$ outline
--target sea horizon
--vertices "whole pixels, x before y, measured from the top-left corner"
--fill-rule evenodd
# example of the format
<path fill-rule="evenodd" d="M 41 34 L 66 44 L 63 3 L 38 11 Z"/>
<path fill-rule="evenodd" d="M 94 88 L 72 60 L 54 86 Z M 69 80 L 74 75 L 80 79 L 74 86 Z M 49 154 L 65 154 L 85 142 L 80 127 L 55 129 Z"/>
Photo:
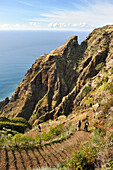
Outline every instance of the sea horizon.
<path fill-rule="evenodd" d="M 22 81 L 27 71 L 32 65 L 39 56 L 45 54 L 49 54 L 52 50 L 61 46 L 72 36 L 77 35 L 79 44 L 86 38 L 89 33 L 89 32 L 82 31 L 84 32 L 70 31 L 57 31 L 41 30 L 43 31 L 37 30 L 39 31 L 33 30 L 22 30 L 24 31 L 10 30 L 9 31 L 3 30 L 5 31 L 0 30 L 0 101 L 4 100 L 6 96 L 7 97 L 11 98 L 11 97 L 19 83 Z"/>

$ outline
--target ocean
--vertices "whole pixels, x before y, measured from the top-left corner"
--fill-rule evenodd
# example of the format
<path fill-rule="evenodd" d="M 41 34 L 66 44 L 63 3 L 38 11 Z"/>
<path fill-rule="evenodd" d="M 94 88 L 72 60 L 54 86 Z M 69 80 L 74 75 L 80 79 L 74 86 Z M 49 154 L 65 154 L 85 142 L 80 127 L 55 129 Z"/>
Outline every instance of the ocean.
<path fill-rule="evenodd" d="M 66 31 L 0 31 L 0 101 L 4 100 L 6 96 L 7 97 L 11 97 L 19 83 L 23 80 L 24 76 L 29 68 L 30 68 L 35 61 L 40 55 L 50 53 L 53 49 L 57 48 L 65 43 L 65 41 L 69 39 L 70 36 L 77 35 L 79 43 L 81 43 L 86 37 L 89 33 L 90 32 L 86 32 Z"/>

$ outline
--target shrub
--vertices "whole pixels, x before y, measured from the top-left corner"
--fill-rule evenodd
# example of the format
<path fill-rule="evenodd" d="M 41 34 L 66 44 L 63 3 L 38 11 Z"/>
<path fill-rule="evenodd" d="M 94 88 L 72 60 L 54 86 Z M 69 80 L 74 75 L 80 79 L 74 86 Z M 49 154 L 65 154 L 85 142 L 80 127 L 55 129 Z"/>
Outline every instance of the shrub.
<path fill-rule="evenodd" d="M 108 82 L 109 79 L 107 75 L 103 81 L 104 82 Z"/>
<path fill-rule="evenodd" d="M 99 83 L 98 81 L 97 87 L 100 87 L 102 85 L 102 81 L 100 81 Z"/>
<path fill-rule="evenodd" d="M 104 64 L 106 63 L 102 62 L 98 64 L 95 68 L 98 72 L 100 70 L 106 65 Z"/>
<path fill-rule="evenodd" d="M 84 144 L 86 145 L 81 146 L 79 153 L 77 150 L 74 151 L 73 156 L 69 159 L 67 161 L 66 166 L 70 169 L 76 169 L 81 170 L 86 169 L 90 169 L 91 166 L 93 169 L 95 160 L 96 152 L 96 151 L 94 147 L 93 147 L 88 143 Z"/>
<path fill-rule="evenodd" d="M 98 127 L 98 128 L 94 130 L 94 134 L 97 135 L 101 136 L 101 137 L 105 136 L 106 133 L 105 130 L 100 127 Z"/>
<path fill-rule="evenodd" d="M 54 128 L 50 128 L 49 134 L 53 136 L 53 137 L 56 136 L 60 135 L 63 129 L 62 130 L 62 125 L 61 124 L 59 125 L 58 126 Z"/>
<path fill-rule="evenodd" d="M 43 132 L 38 135 L 35 139 L 37 142 L 37 140 L 40 141 L 40 139 L 44 141 L 50 140 L 59 135 L 63 132 L 63 126 L 64 125 L 60 124 L 56 127 L 51 127 L 49 131 L 47 132 Z"/>
<path fill-rule="evenodd" d="M 108 83 L 104 83 L 103 87 L 103 91 L 104 89 L 105 91 L 109 89 L 110 89 L 110 87 Z"/>
<path fill-rule="evenodd" d="M 87 85 L 89 86 L 85 86 L 85 88 L 83 90 L 83 94 L 85 94 L 85 95 L 91 91 L 91 85 Z"/>
<path fill-rule="evenodd" d="M 14 141 L 15 145 L 18 144 L 16 145 L 28 144 L 32 141 L 32 137 L 30 136 L 28 136 L 20 134 L 16 134 L 13 138 L 13 143 Z"/>
<path fill-rule="evenodd" d="M 92 107 L 92 103 L 91 104 L 90 102 L 89 107 Z"/>

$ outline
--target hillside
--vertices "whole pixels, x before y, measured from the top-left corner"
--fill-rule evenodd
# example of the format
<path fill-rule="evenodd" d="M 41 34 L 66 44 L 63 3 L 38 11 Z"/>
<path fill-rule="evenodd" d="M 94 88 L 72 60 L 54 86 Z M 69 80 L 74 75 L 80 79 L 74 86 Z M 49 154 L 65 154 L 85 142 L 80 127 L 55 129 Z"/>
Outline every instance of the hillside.
<path fill-rule="evenodd" d="M 102 168 L 106 170 L 113 168 L 113 119 L 111 115 L 106 114 L 107 118 L 97 115 L 98 112 L 94 112 L 92 108 L 87 108 L 89 109 L 82 110 L 78 108 L 78 111 L 74 110 L 73 114 L 72 114 L 67 117 L 63 115 L 57 118 L 59 120 L 50 120 L 46 122 L 41 124 L 41 133 L 39 132 L 37 127 L 36 127 L 29 131 L 23 134 L 17 134 L 13 136 L 9 136 L 5 137 L 1 136 L 0 141 L 0 169 L 4 170 L 8 169 L 13 170 L 19 169 L 17 170 L 26 169 L 26 170 L 33 169 L 40 169 L 51 170 L 52 167 L 56 170 L 67 169 L 81 169 L 92 170 L 96 169 L 97 170 Z M 76 123 L 80 118 L 82 122 L 82 125 L 80 131 L 77 131 L 76 128 L 77 127 Z M 89 122 L 88 132 L 84 132 L 84 123 L 87 118 Z"/>
<path fill-rule="evenodd" d="M 46 167 L 45 169 L 53 168 L 60 169 L 75 169 L 98 170 L 103 169 L 108 170 L 113 169 L 113 26 L 104 26 L 106 27 L 96 29 L 79 45 L 77 40 L 77 36 L 70 37 L 70 39 L 62 46 L 54 50 L 49 54 L 45 54 L 39 57 L 28 71 L 23 80 L 16 89 L 10 100 L 6 97 L 0 104 L 0 169 L 10 169 L 8 170 L 17 169 L 33 169 Z M 89 132 L 84 132 L 84 123 L 87 119 L 89 122 Z M 77 131 L 76 123 L 80 119 L 82 123 L 81 131 Z M 40 133 L 37 125 L 39 122 L 41 126 L 41 131 Z"/>
<path fill-rule="evenodd" d="M 93 87 L 94 82 L 93 77 L 100 73 L 101 68 L 96 68 L 99 63 L 104 65 L 106 70 L 109 70 L 113 65 L 113 56 L 112 52 L 113 48 L 113 39 L 112 41 L 113 33 L 113 26 L 104 26 L 106 27 L 95 29 L 79 46 L 77 39 L 77 35 L 72 37 L 62 46 L 54 50 L 50 54 L 46 54 L 39 57 L 26 74 L 24 79 L 19 85 L 16 89 L 10 100 L 9 101 L 7 97 L 3 102 L 0 102 L 0 115 L 7 117 L 23 117 L 35 126 L 39 122 L 46 121 L 50 119 L 57 118 L 58 116 L 63 114 L 68 115 L 71 113 L 73 108 L 77 106 L 81 103 L 82 104 L 88 105 L 81 101 L 86 95 L 83 89 L 87 86 L 89 87 L 89 91 L 87 87 L 86 93 L 90 91 Z M 92 103 L 95 104 L 94 98 Z"/>

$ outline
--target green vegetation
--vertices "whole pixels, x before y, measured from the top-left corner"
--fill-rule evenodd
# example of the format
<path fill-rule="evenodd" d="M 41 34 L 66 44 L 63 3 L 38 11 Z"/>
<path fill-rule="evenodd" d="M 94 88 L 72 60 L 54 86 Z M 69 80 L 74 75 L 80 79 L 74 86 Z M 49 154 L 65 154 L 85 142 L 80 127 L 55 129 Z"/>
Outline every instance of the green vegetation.
<path fill-rule="evenodd" d="M 104 64 L 106 63 L 102 62 L 98 64 L 95 68 L 98 72 L 100 70 L 106 65 Z"/>
<path fill-rule="evenodd" d="M 15 131 L 13 131 L 10 129 L 2 128 L 4 129 L 0 131 L 1 136 L 0 141 L 0 146 L 9 146 L 7 145 L 14 146 L 27 146 L 25 147 L 35 146 L 36 144 L 40 144 L 45 141 L 47 142 L 48 141 L 54 142 L 55 139 L 55 142 L 59 141 L 59 142 L 70 136 L 75 129 L 73 129 L 73 127 L 72 123 L 69 123 L 67 127 L 65 127 L 64 129 L 63 124 L 60 124 L 55 127 L 50 127 L 49 131 L 47 132 L 42 132 L 34 138 L 31 137 L 33 136 L 28 136 L 25 134 L 19 133 Z"/>
<path fill-rule="evenodd" d="M 108 82 L 109 79 L 107 75 L 103 81 L 104 82 Z"/>
<path fill-rule="evenodd" d="M 87 92 L 88 94 L 91 90 L 91 86 L 90 83 L 87 87 L 86 85 L 85 88 L 83 90 L 83 94 L 86 95 L 87 95 Z"/>
<path fill-rule="evenodd" d="M 63 131 L 63 126 L 64 125 L 60 124 L 56 127 L 51 127 L 49 131 L 47 132 L 43 132 L 38 135 L 35 139 L 37 141 L 41 141 L 39 140 L 43 141 L 46 141 L 51 140 L 56 137 L 60 135 Z"/>
<path fill-rule="evenodd" d="M 93 99 L 93 97 L 88 97 L 84 98 L 84 105 L 85 103 L 88 107 L 92 107 Z"/>
<path fill-rule="evenodd" d="M 102 81 L 101 81 L 97 83 L 97 88 L 98 88 L 102 85 Z"/>
<path fill-rule="evenodd" d="M 76 150 L 75 150 L 73 155 L 72 155 L 71 159 L 68 159 L 66 164 L 66 168 L 67 166 L 70 170 L 71 169 L 77 170 L 76 169 L 80 170 L 78 169 L 83 170 L 87 169 L 86 170 L 90 169 L 90 167 L 94 167 L 94 165 L 96 154 L 96 149 L 89 143 L 87 143 L 85 144 L 80 147 L 80 151 L 79 152 Z"/>
<path fill-rule="evenodd" d="M 68 157 L 66 164 L 64 166 L 69 169 L 78 170 L 84 170 L 95 169 L 96 166 L 97 170 L 99 165 L 98 163 L 102 161 L 104 159 L 106 159 L 106 163 L 104 165 L 104 169 L 113 169 L 113 164 L 112 155 L 113 157 L 112 149 L 113 141 L 113 137 L 112 133 L 111 135 L 108 134 L 107 136 L 105 130 L 100 127 L 95 130 L 94 131 L 94 135 L 92 137 L 90 142 L 84 143 L 81 147 L 80 145 L 79 151 L 75 149 L 73 154 L 71 158 L 69 159 Z M 106 139 L 105 137 L 106 135 Z"/>
<path fill-rule="evenodd" d="M 27 128 L 31 128 L 30 124 L 23 118 L 11 118 L 9 119 L 4 117 L 0 117 L 0 127 L 1 131 L 3 128 L 10 129 L 14 131 L 21 132 L 19 133 L 24 133 L 24 132 Z"/>

